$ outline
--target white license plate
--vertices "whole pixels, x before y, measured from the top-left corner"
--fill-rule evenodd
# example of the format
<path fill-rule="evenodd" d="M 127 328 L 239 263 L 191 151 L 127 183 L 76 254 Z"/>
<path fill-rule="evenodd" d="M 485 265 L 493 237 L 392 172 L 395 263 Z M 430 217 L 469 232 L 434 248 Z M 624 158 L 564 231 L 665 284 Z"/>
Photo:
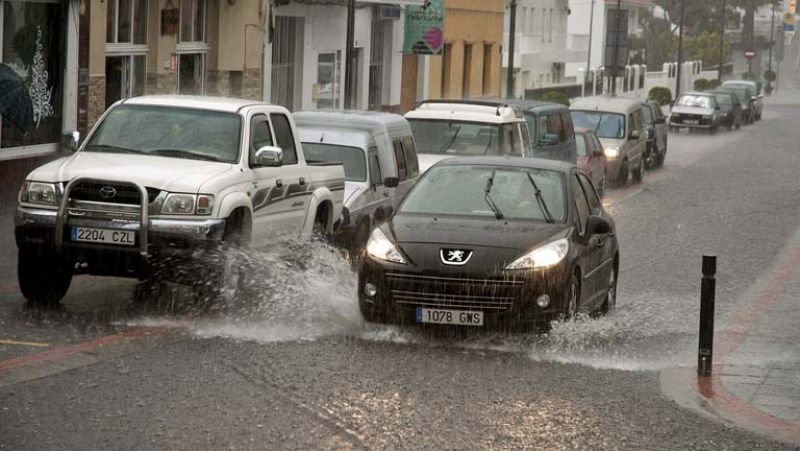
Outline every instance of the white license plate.
<path fill-rule="evenodd" d="M 483 326 L 484 322 L 484 316 L 483 312 L 477 311 L 468 311 L 424 308 L 418 307 L 416 310 L 416 323 L 423 323 L 456 325 L 477 326 Z"/>
<path fill-rule="evenodd" d="M 699 121 L 697 120 L 686 120 L 684 121 L 686 124 L 693 125 L 698 125 L 699 123 Z"/>
<path fill-rule="evenodd" d="M 71 241 L 113 244 L 118 245 L 135 246 L 135 231 L 128 231 L 104 229 L 92 228 L 73 226 L 71 233 Z"/>

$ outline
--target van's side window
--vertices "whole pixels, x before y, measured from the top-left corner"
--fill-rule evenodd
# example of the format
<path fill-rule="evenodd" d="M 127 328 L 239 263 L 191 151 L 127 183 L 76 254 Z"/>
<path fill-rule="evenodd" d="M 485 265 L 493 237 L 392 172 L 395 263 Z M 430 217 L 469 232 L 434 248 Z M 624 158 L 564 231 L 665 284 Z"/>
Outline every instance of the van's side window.
<path fill-rule="evenodd" d="M 383 179 L 382 175 L 379 161 L 377 153 L 377 149 L 372 148 L 369 153 L 370 157 L 369 159 L 370 181 L 373 186 L 383 183 Z"/>
<path fill-rule="evenodd" d="M 634 114 L 632 113 L 628 115 L 627 122 L 627 133 L 626 140 L 630 135 L 630 133 L 634 130 L 638 130 L 638 127 L 634 119 Z"/>
<path fill-rule="evenodd" d="M 574 134 L 574 128 L 570 114 L 571 113 L 565 112 L 561 113 L 561 118 L 563 125 L 563 135 L 561 139 L 562 142 L 574 142 L 575 137 Z"/>
<path fill-rule="evenodd" d="M 407 137 L 403 139 L 403 146 L 407 167 L 407 174 L 408 178 L 413 178 L 419 176 L 419 170 L 418 159 L 413 138 Z"/>
<path fill-rule="evenodd" d="M 559 138 L 559 142 L 566 142 L 566 134 L 561 118 L 559 114 L 553 114 L 549 116 L 549 120 L 551 128 L 551 133 L 556 134 Z"/>
<path fill-rule="evenodd" d="M 291 165 L 299 163 L 296 149 L 294 136 L 289 122 L 286 116 L 282 114 L 273 114 L 270 116 L 274 128 L 277 144 L 283 151 L 283 165 Z"/>
<path fill-rule="evenodd" d="M 550 122 L 549 116 L 543 115 L 539 117 L 537 141 L 542 139 L 547 134 L 553 132 Z"/>
<path fill-rule="evenodd" d="M 402 144 L 400 140 L 394 140 L 393 144 L 395 155 L 398 173 L 398 180 L 401 182 L 407 180 L 407 172 L 405 156 L 403 151 Z"/>

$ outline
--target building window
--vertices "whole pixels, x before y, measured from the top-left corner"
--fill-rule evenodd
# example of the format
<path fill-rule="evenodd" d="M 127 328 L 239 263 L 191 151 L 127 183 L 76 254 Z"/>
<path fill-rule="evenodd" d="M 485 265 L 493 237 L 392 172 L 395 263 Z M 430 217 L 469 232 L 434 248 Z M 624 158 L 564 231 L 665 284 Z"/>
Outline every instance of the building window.
<path fill-rule="evenodd" d="M 463 69 L 462 90 L 462 97 L 466 99 L 471 97 L 471 93 L 470 91 L 471 87 L 472 61 L 473 45 L 471 44 L 465 44 L 464 47 Z"/>
<path fill-rule="evenodd" d="M 121 99 L 145 94 L 146 70 L 146 55 L 116 55 L 106 57 L 106 108 Z"/>
<path fill-rule="evenodd" d="M 184 53 L 179 54 L 178 75 L 178 90 L 179 94 L 200 95 L 204 94 L 205 70 L 205 53 Z"/>
<path fill-rule="evenodd" d="M 106 42 L 112 44 L 116 43 L 139 44 L 145 44 L 147 39 L 147 0 L 107 0 Z"/>
<path fill-rule="evenodd" d="M 4 117 L 0 121 L 0 145 L 3 149 L 53 143 L 59 142 L 62 128 L 62 100 L 64 96 L 63 74 L 66 55 L 64 44 L 66 40 L 62 31 L 64 26 L 62 4 L 58 2 L 8 1 L 0 1 L 0 62 L 10 67 L 23 81 L 31 99 L 33 110 L 33 124 L 27 131 L 20 129 L 19 125 Z"/>
<path fill-rule="evenodd" d="M 549 11 L 548 33 L 548 43 L 552 43 L 553 41 L 553 16 L 554 10 L 551 8 Z"/>
<path fill-rule="evenodd" d="M 382 107 L 383 81 L 383 74 L 384 48 L 388 40 L 384 39 L 384 31 L 391 28 L 389 21 L 374 18 L 372 22 L 371 32 L 369 77 L 368 98 L 368 108 L 372 110 L 377 110 Z"/>
<path fill-rule="evenodd" d="M 482 95 L 490 95 L 491 83 L 492 57 L 493 46 L 491 43 L 484 43 L 484 47 L 482 65 L 483 63 Z"/>
<path fill-rule="evenodd" d="M 341 68 L 341 51 L 336 52 L 320 53 L 318 57 L 318 71 L 316 91 L 314 96 L 316 100 L 316 107 L 319 109 L 340 109 Z"/>
<path fill-rule="evenodd" d="M 441 95 L 440 97 L 444 99 L 449 98 L 450 94 L 451 68 L 451 60 L 452 44 L 445 44 L 443 49 L 441 71 Z"/>
<path fill-rule="evenodd" d="M 181 0 L 180 23 L 180 42 L 205 42 L 206 14 L 206 4 L 205 0 Z"/>

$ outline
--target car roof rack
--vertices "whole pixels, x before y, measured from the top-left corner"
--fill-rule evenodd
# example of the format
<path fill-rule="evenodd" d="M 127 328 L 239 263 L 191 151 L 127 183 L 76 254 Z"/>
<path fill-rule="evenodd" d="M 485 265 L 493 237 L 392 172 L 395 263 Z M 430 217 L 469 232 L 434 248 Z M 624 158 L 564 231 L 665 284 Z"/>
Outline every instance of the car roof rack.
<path fill-rule="evenodd" d="M 429 99 L 418 102 L 415 109 L 425 104 L 451 104 L 472 105 L 492 107 L 496 107 L 496 116 L 501 116 L 500 111 L 501 108 L 509 108 L 514 112 L 516 117 L 525 117 L 517 106 L 504 101 L 496 100 L 483 100 L 477 99 L 473 100 L 467 99 Z"/>

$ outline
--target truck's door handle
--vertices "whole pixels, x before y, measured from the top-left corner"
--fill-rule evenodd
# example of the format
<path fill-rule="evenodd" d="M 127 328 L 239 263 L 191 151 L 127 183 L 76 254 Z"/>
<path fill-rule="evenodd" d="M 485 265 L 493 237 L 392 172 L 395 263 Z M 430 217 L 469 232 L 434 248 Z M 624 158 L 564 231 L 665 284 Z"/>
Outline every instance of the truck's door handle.
<path fill-rule="evenodd" d="M 276 187 L 281 188 L 283 185 L 283 183 L 281 179 L 277 179 L 275 183 Z"/>
<path fill-rule="evenodd" d="M 299 180 L 299 184 L 300 186 L 304 186 L 306 185 L 306 181 L 304 177 L 300 177 Z"/>

